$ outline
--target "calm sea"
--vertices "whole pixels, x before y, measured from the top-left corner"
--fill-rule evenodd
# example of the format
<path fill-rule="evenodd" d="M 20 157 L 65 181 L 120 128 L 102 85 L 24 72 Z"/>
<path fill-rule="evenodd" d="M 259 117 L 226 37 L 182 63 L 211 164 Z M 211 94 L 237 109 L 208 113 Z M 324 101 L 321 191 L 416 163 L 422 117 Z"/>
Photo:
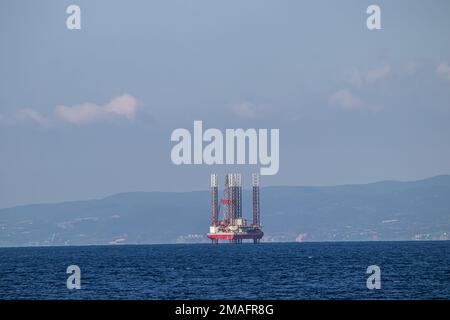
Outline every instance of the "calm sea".
<path fill-rule="evenodd" d="M 221 244 L 216 246 L 207 244 L 61 247 L 0 248 L 0 299 L 450 299 L 450 242 L 437 242 L 367 242 L 248 244 L 239 245 Z M 66 286 L 66 268 L 70 265 L 78 265 L 81 270 L 81 290 L 68 290 Z M 366 286 L 367 275 L 366 270 L 369 265 L 378 265 L 381 270 L 381 290 L 368 290 Z"/>

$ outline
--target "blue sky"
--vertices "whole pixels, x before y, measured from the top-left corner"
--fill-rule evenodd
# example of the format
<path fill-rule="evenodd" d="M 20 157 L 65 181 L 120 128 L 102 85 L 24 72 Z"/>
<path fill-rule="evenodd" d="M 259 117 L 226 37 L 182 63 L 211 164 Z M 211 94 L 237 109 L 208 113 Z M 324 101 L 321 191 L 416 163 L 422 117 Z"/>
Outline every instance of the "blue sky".
<path fill-rule="evenodd" d="M 412 180 L 450 172 L 450 1 L 376 1 L 381 8 L 382 30 L 370 31 L 366 28 L 366 9 L 373 1 L 226 1 L 206 0 L 184 1 L 21 1 L 3 0 L 0 6 L 0 207 L 37 202 L 62 201 L 102 197 L 116 192 L 139 191 L 183 191 L 207 189 L 211 172 L 244 172 L 244 178 L 259 169 L 253 166 L 174 166 L 170 159 L 170 133 L 177 128 L 192 128 L 194 120 L 202 120 L 205 127 L 228 128 L 280 128 L 280 169 L 278 175 L 263 177 L 262 185 L 327 185 L 370 182 L 389 179 Z M 71 3 L 81 6 L 82 30 L 66 29 L 66 9 Z"/>

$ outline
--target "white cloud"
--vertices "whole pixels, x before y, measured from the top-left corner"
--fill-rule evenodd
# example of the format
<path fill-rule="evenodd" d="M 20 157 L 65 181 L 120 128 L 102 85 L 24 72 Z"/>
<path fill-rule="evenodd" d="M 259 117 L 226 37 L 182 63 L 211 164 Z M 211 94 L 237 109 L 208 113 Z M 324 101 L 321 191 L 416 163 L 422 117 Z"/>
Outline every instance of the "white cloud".
<path fill-rule="evenodd" d="M 38 124 L 42 126 L 48 126 L 49 122 L 48 118 L 44 116 L 37 111 L 32 109 L 27 108 L 21 110 L 14 115 L 17 120 L 23 122 L 25 122 L 30 121 Z"/>
<path fill-rule="evenodd" d="M 60 105 L 55 107 L 55 117 L 51 119 L 45 116 L 33 109 L 28 108 L 22 109 L 9 115 L 0 114 L 0 125 L 13 126 L 23 124 L 37 124 L 41 126 L 48 127 L 52 123 L 59 121 L 80 125 L 103 120 L 107 120 L 115 118 L 124 118 L 128 120 L 135 120 L 139 104 L 137 99 L 130 95 L 125 94 L 114 98 L 108 103 L 104 105 L 97 105 L 93 103 L 87 103 L 71 106 Z"/>
<path fill-rule="evenodd" d="M 135 119 L 138 107 L 138 100 L 131 95 L 125 94 L 114 98 L 108 103 L 104 105 L 98 105 L 91 103 L 87 103 L 71 106 L 58 105 L 55 109 L 55 115 L 61 120 L 74 124 L 80 125 L 102 120 L 106 120 L 112 117 L 123 117 L 129 120 L 133 120 Z"/>
<path fill-rule="evenodd" d="M 352 92 L 346 89 L 342 89 L 334 93 L 330 98 L 331 103 L 332 103 L 343 109 L 348 110 L 360 109 L 360 108 L 364 107 L 364 103 L 353 95 Z"/>
<path fill-rule="evenodd" d="M 50 123 L 49 119 L 41 114 L 36 110 L 25 108 L 27 109 L 22 109 L 10 115 L 0 114 L 0 125 L 4 125 L 11 126 L 25 124 L 37 124 L 41 126 L 47 127 Z"/>
<path fill-rule="evenodd" d="M 237 117 L 245 119 L 252 119 L 256 118 L 258 114 L 254 105 L 248 102 L 243 102 L 233 106 L 232 109 L 233 112 Z"/>
<path fill-rule="evenodd" d="M 450 66 L 446 63 L 443 63 L 439 64 L 436 70 L 439 75 L 446 77 L 450 80 Z"/>
<path fill-rule="evenodd" d="M 70 107 L 62 105 L 56 106 L 55 111 L 57 117 L 62 120 L 70 123 L 77 124 L 83 124 L 87 123 L 92 122 L 99 119 L 103 115 L 102 108 L 94 104 L 90 103 L 84 103 L 86 104 L 77 105 Z"/>
<path fill-rule="evenodd" d="M 135 119 L 136 114 L 138 106 L 138 102 L 137 99 L 130 95 L 126 94 L 115 98 L 111 100 L 111 102 L 104 106 L 104 110 L 107 112 L 123 116 L 131 120 Z"/>
<path fill-rule="evenodd" d="M 389 65 L 387 65 L 377 68 L 371 69 L 367 72 L 366 79 L 368 82 L 377 81 L 383 79 L 389 76 L 391 69 Z"/>
<path fill-rule="evenodd" d="M 354 86 L 358 87 L 358 88 L 366 84 L 384 79 L 390 75 L 392 70 L 390 65 L 386 64 L 386 65 L 379 67 L 370 69 L 366 71 L 361 71 L 358 67 L 353 67 L 345 72 L 344 77 L 345 80 Z M 404 68 L 408 70 L 404 73 L 408 72 L 413 73 L 415 72 L 415 65 L 409 64 Z"/>

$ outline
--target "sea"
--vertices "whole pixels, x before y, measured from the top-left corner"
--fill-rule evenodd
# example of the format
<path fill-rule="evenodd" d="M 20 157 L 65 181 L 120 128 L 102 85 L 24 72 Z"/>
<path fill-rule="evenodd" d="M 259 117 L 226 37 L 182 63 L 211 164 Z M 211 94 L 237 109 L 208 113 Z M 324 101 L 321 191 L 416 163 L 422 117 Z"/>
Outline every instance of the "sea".
<path fill-rule="evenodd" d="M 0 299 L 264 299 L 434 299 L 450 299 L 450 241 L 431 242 L 335 242 L 309 243 L 213 244 L 133 245 L 0 248 Z M 80 289 L 68 289 L 67 280 L 72 275 L 65 272 L 71 264 L 80 268 Z M 368 266 L 379 266 L 380 289 L 369 289 L 366 282 L 373 273 L 367 273 Z"/>

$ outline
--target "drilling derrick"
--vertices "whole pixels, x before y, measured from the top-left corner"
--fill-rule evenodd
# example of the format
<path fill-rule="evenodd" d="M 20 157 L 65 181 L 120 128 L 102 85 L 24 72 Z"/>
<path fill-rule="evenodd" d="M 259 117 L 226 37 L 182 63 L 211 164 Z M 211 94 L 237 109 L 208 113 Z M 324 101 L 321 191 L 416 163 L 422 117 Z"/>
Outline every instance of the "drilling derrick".
<path fill-rule="evenodd" d="M 242 183 L 241 174 L 235 174 L 235 188 L 236 196 L 235 194 L 236 208 L 236 215 L 235 219 L 241 219 L 242 217 Z"/>
<path fill-rule="evenodd" d="M 231 225 L 233 224 L 234 216 L 234 211 L 233 194 L 233 190 L 232 186 L 233 182 L 233 178 L 232 174 L 227 174 L 225 177 L 225 188 L 224 197 L 221 201 L 222 204 L 226 205 L 226 209 L 223 222 L 227 225 Z"/>
<path fill-rule="evenodd" d="M 218 195 L 217 174 L 212 174 L 211 177 L 211 210 L 212 214 L 211 221 L 211 226 L 217 226 L 218 224 L 218 214 L 219 210 Z"/>
<path fill-rule="evenodd" d="M 261 228 L 260 221 L 260 198 L 259 179 L 259 175 L 257 174 L 253 174 L 252 177 L 252 196 L 253 204 L 252 208 L 253 216 L 253 224 L 252 224 L 254 227 Z M 255 243 L 259 242 L 259 239 L 254 239 Z"/>
<path fill-rule="evenodd" d="M 225 188 L 223 192 L 223 197 L 219 202 L 218 195 L 218 179 L 216 174 L 211 175 L 211 194 L 212 216 L 210 230 L 208 236 L 216 245 L 220 239 L 228 240 L 232 243 L 241 243 L 245 239 L 252 239 L 254 243 L 258 243 L 263 236 L 262 228 L 260 224 L 259 187 L 259 179 L 258 175 L 252 175 L 252 182 L 253 211 L 253 223 L 247 226 L 247 220 L 243 218 L 242 205 L 242 176 L 238 173 L 230 173 L 225 176 Z M 219 221 L 219 212 L 223 211 L 223 219 Z M 222 205 L 226 207 L 220 211 Z"/>
<path fill-rule="evenodd" d="M 259 182 L 259 178 L 258 174 L 253 174 L 252 177 L 252 196 L 253 204 L 252 208 L 253 216 L 253 225 L 255 226 L 259 226 L 260 224 L 260 197 Z"/>
<path fill-rule="evenodd" d="M 211 220 L 210 233 L 214 233 L 217 232 L 218 228 L 219 221 L 218 220 L 219 212 L 218 191 L 218 184 L 217 175 L 212 173 L 211 178 Z M 216 244 L 218 243 L 218 239 L 212 239 L 212 242 Z"/>

